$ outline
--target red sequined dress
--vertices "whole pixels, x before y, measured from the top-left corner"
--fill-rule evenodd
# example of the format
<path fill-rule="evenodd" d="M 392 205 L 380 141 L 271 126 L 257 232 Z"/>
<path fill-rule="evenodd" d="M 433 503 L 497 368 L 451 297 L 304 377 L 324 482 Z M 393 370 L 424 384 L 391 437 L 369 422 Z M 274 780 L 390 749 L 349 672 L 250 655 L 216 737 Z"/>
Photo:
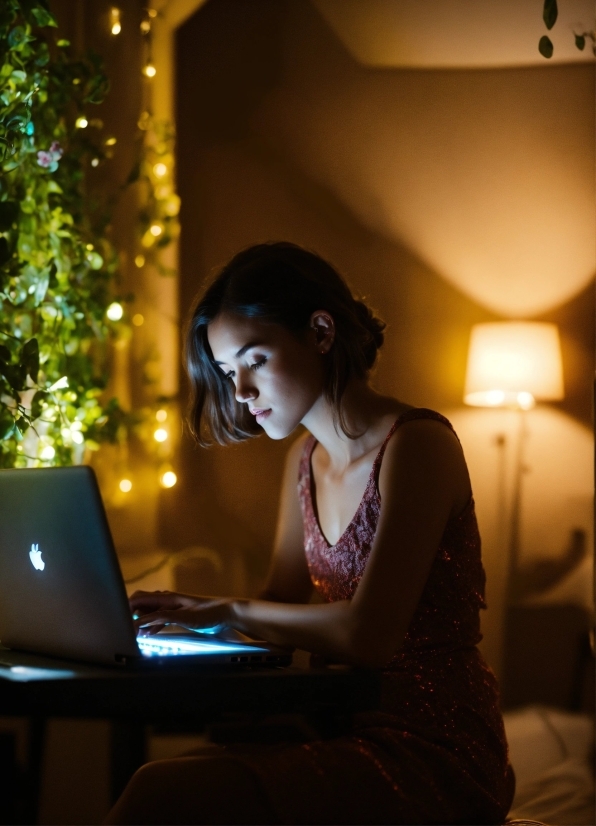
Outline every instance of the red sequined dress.
<path fill-rule="evenodd" d="M 495 678 L 476 647 L 480 639 L 479 609 L 484 608 L 485 577 L 480 554 L 480 540 L 472 498 L 462 513 L 447 524 L 424 589 L 402 646 L 382 672 L 382 701 L 378 710 L 358 715 L 351 735 L 246 753 L 241 757 L 257 774 L 281 823 L 402 824 L 502 824 L 511 804 L 514 788 Z M 451 427 L 450 422 L 434 411 L 418 407 L 402 414 L 390 430 L 374 462 L 366 490 L 356 514 L 336 545 L 330 546 L 321 532 L 312 498 L 311 458 L 316 442 L 312 436 L 306 443 L 300 467 L 299 492 L 305 527 L 305 553 L 314 586 L 328 603 L 352 597 L 364 570 L 373 542 L 381 508 L 377 477 L 387 443 L 398 427 L 413 419 L 430 418 Z"/>

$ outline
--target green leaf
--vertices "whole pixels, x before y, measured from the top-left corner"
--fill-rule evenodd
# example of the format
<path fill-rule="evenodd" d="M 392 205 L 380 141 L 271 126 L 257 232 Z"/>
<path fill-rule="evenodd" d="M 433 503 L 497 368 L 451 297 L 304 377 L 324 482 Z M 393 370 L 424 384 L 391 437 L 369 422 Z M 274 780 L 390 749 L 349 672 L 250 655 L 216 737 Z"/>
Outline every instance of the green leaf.
<path fill-rule="evenodd" d="M 25 343 L 21 350 L 20 358 L 22 367 L 35 383 L 37 380 L 39 369 L 39 346 L 36 338 L 32 338 Z"/>
<path fill-rule="evenodd" d="M 580 50 L 583 50 L 585 47 L 585 36 L 583 35 L 577 35 L 576 33 L 575 38 L 575 43 L 576 47 Z"/>
<path fill-rule="evenodd" d="M 33 8 L 31 12 L 36 21 L 38 26 L 43 27 L 50 26 L 57 27 L 57 23 L 55 19 L 51 13 L 47 10 L 43 8 Z"/>
<path fill-rule="evenodd" d="M 14 429 L 14 419 L 10 413 L 4 416 L 0 420 L 0 441 L 6 440 L 12 436 Z"/>
<path fill-rule="evenodd" d="M 37 391 L 33 397 L 31 405 L 31 418 L 36 419 L 40 417 L 42 412 L 42 403 L 48 395 L 47 391 L 43 391 L 39 390 L 41 391 Z"/>
<path fill-rule="evenodd" d="M 539 51 L 542 56 L 548 59 L 552 57 L 554 49 L 552 42 L 548 36 L 544 35 L 540 40 L 538 46 Z"/>
<path fill-rule="evenodd" d="M 14 48 L 19 46 L 26 42 L 27 38 L 25 29 L 21 26 L 17 26 L 11 30 L 8 36 L 8 43 L 10 47 Z"/>
<path fill-rule="evenodd" d="M 548 30 L 552 29 L 558 17 L 558 13 L 557 0 L 544 0 L 543 17 L 544 22 Z"/>
<path fill-rule="evenodd" d="M 7 239 L 4 237 L 0 237 L 0 267 L 7 263 L 7 261 L 11 258 L 11 254 L 9 248 Z"/>
<path fill-rule="evenodd" d="M 14 201 L 2 201 L 0 204 L 0 232 L 4 232 L 10 229 L 13 225 L 18 217 L 19 207 L 18 203 Z"/>
<path fill-rule="evenodd" d="M 50 278 L 50 269 L 46 267 L 39 275 L 33 294 L 36 306 L 42 303 L 48 290 Z"/>

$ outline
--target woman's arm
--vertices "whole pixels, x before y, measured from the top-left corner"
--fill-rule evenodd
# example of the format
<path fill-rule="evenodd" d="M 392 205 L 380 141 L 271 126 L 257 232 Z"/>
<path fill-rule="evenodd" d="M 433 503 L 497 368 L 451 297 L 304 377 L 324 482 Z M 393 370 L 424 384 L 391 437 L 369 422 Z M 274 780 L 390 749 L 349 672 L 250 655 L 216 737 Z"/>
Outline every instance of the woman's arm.
<path fill-rule="evenodd" d="M 375 667 L 383 665 L 401 645 L 423 589 L 448 518 L 469 496 L 469 479 L 461 448 L 455 436 L 440 423 L 419 419 L 403 425 L 390 440 L 382 466 L 379 482 L 382 504 L 376 536 L 364 574 L 352 599 L 325 605 L 282 604 L 263 600 L 225 600 L 197 602 L 197 608 L 174 617 L 176 612 L 158 611 L 142 618 L 139 623 L 187 620 L 188 627 L 225 622 L 248 635 L 282 645 L 299 647 L 340 661 Z"/>

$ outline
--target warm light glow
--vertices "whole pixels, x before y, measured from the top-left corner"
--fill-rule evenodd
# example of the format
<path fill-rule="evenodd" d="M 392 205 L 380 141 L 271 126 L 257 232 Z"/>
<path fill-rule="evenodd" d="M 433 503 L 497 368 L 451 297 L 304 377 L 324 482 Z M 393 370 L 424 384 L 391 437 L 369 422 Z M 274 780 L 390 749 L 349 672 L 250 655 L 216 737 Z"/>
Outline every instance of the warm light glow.
<path fill-rule="evenodd" d="M 88 125 L 88 120 L 83 116 L 81 116 L 76 119 L 75 123 L 75 127 L 78 128 L 83 129 L 87 127 Z"/>
<path fill-rule="evenodd" d="M 86 248 L 88 251 L 92 251 L 94 249 L 94 245 L 92 243 L 88 243 L 87 245 L 86 243 Z"/>
<path fill-rule="evenodd" d="M 116 322 L 122 319 L 123 315 L 123 308 L 121 304 L 117 302 L 112 302 L 114 303 L 110 304 L 106 312 L 107 317 L 112 321 Z"/>
<path fill-rule="evenodd" d="M 151 8 L 147 8 L 147 13 L 150 18 L 154 18 L 156 17 L 158 13 L 156 9 Z"/>
<path fill-rule="evenodd" d="M 147 20 L 143 20 L 140 24 L 140 29 L 142 33 L 143 34 L 148 34 L 151 28 L 151 22 Z"/>
<path fill-rule="evenodd" d="M 524 410 L 529 410 L 535 406 L 535 401 L 534 397 L 531 393 L 522 391 L 517 394 L 517 403 L 520 408 Z"/>
<path fill-rule="evenodd" d="M 165 442 L 168 437 L 168 432 L 163 428 L 159 428 L 155 430 L 153 435 L 155 440 L 158 442 Z"/>
<path fill-rule="evenodd" d="M 157 224 L 153 224 L 150 228 L 150 232 L 154 237 L 158 237 L 162 234 L 163 230 L 161 226 Z"/>
<path fill-rule="evenodd" d="M 106 138 L 105 145 L 108 146 L 112 146 L 116 144 L 118 142 L 117 141 L 116 137 L 111 137 L 107 139 Z"/>
<path fill-rule="evenodd" d="M 173 471 L 169 470 L 161 474 L 160 479 L 160 483 L 162 487 L 166 488 L 170 488 L 174 486 L 177 482 L 177 476 Z"/>
<path fill-rule="evenodd" d="M 533 407 L 536 400 L 558 400 L 563 398 L 562 363 L 557 325 L 540 322 L 497 322 L 475 325 L 472 330 L 469 352 L 464 400 L 469 405 L 490 407 L 507 405 L 527 409 Z"/>
<path fill-rule="evenodd" d="M 52 460 L 55 455 L 55 450 L 51 445 L 46 445 L 41 451 L 39 455 L 42 460 Z"/>
<path fill-rule="evenodd" d="M 140 254 L 135 257 L 134 261 L 137 268 L 141 268 L 144 266 L 145 262 L 145 257 Z"/>
<path fill-rule="evenodd" d="M 144 67 L 143 71 L 146 76 L 150 78 L 152 78 L 156 75 L 157 71 L 154 65 L 150 63 L 149 63 Z"/>
<path fill-rule="evenodd" d="M 143 325 L 144 323 L 144 317 L 142 314 L 138 313 L 134 315 L 133 314 L 132 321 L 133 325 L 139 327 Z"/>
<path fill-rule="evenodd" d="M 121 13 L 119 8 L 112 7 L 110 11 L 110 17 L 111 33 L 114 35 L 118 35 L 121 31 L 121 26 L 120 17 Z"/>
<path fill-rule="evenodd" d="M 159 422 L 163 422 L 167 420 L 167 411 L 163 409 L 159 409 L 156 413 L 155 416 L 157 421 Z"/>
<path fill-rule="evenodd" d="M 93 158 L 91 161 L 91 166 L 93 167 L 97 167 L 99 164 L 99 159 L 97 158 Z"/>
<path fill-rule="evenodd" d="M 154 165 L 153 170 L 154 174 L 159 178 L 165 176 L 167 172 L 167 166 L 163 163 L 159 162 Z"/>
<path fill-rule="evenodd" d="M 129 478 L 125 478 L 120 481 L 119 486 L 120 491 L 124 492 L 122 493 L 127 493 L 131 491 L 132 487 L 132 482 Z"/>

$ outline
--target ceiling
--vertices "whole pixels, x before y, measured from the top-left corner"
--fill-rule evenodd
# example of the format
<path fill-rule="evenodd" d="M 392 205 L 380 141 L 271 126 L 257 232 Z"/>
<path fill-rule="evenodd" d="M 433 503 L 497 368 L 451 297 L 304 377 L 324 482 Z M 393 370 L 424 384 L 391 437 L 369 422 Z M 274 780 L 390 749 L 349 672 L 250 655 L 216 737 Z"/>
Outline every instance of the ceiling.
<path fill-rule="evenodd" d="M 573 33 L 594 29 L 596 13 L 593 0 L 559 0 L 559 17 L 549 34 L 542 19 L 543 0 L 414 0 L 311 0 L 354 58 L 364 65 L 375 67 L 412 68 L 480 68 L 526 66 L 551 63 L 587 62 L 594 59 L 589 41 L 582 53 L 575 46 Z M 548 62 L 537 50 L 539 38 L 548 33 L 554 45 L 554 55 Z"/>

